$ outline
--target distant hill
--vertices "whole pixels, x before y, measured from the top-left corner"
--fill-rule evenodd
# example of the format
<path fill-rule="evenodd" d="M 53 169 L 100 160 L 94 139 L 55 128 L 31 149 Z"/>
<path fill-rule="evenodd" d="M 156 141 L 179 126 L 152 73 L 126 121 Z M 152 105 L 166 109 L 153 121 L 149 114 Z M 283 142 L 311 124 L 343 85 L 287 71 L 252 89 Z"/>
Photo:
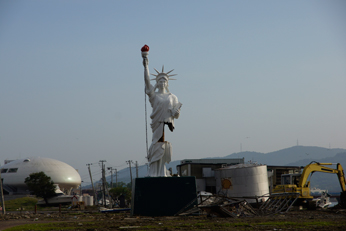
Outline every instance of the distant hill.
<path fill-rule="evenodd" d="M 288 165 L 291 163 L 306 159 L 311 159 L 316 160 L 324 158 L 332 157 L 339 153 L 346 152 L 346 149 L 329 149 L 320 147 L 298 146 L 295 146 L 288 148 L 277 151 L 264 154 L 265 153 L 251 152 L 246 152 L 234 153 L 224 157 L 225 158 L 232 158 L 245 157 L 245 161 L 252 161 L 257 162 L 262 164 L 273 165 Z"/>
<path fill-rule="evenodd" d="M 245 162 L 251 161 L 263 164 L 270 165 L 304 166 L 313 161 L 329 163 L 341 163 L 346 169 L 346 149 L 334 148 L 336 149 L 329 149 L 320 147 L 300 146 L 295 146 L 269 153 L 249 152 L 240 152 L 231 154 L 224 157 L 208 157 L 211 158 L 245 158 Z M 311 187 L 318 187 L 322 189 L 327 189 L 331 192 L 340 191 L 340 187 L 336 177 L 332 174 L 315 173 L 311 181 Z M 118 182 L 123 182 L 127 183 L 130 182 L 130 175 L 129 168 L 118 171 Z M 147 175 L 147 165 L 143 165 L 138 167 L 138 177 L 144 177 Z M 180 160 L 171 162 L 167 166 L 167 168 L 172 168 L 174 174 L 176 172 L 176 166 L 180 164 Z M 136 170 L 132 167 L 132 176 L 135 177 Z M 107 181 L 110 183 L 111 177 L 107 175 Z M 112 181 L 115 182 L 114 176 Z"/>
<path fill-rule="evenodd" d="M 339 163 L 344 167 L 346 167 L 346 152 L 342 152 L 330 157 L 322 158 L 317 160 L 317 162 L 324 163 Z M 288 164 L 288 165 L 297 166 L 305 166 L 312 162 L 312 161 L 316 161 L 316 159 L 308 158 L 306 159 L 305 159 L 293 162 Z"/>

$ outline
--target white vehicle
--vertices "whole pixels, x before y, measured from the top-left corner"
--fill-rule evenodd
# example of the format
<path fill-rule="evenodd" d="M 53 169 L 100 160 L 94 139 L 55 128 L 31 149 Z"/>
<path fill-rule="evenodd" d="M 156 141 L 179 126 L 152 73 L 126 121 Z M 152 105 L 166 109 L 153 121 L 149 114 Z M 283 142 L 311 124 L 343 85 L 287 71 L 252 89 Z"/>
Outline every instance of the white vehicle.
<path fill-rule="evenodd" d="M 326 190 L 321 193 L 321 197 L 311 200 L 316 202 L 316 207 L 325 208 L 326 208 L 333 204 L 330 202 L 330 198 L 327 192 L 329 191 Z"/>
<path fill-rule="evenodd" d="M 1 171 L 1 176 L 3 184 L 3 189 L 5 193 L 12 194 L 27 194 L 29 193 L 25 180 L 31 173 L 44 172 L 47 176 L 51 177 L 52 181 L 59 186 L 61 190 L 70 195 L 71 188 L 78 188 L 81 184 L 81 178 L 78 172 L 71 166 L 63 162 L 56 160 L 48 158 L 36 157 L 29 157 L 31 158 L 20 159 L 12 161 L 0 167 Z"/>
<path fill-rule="evenodd" d="M 75 195 L 65 195 L 60 189 L 58 184 L 54 184 L 56 188 L 55 190 L 56 196 L 47 199 L 48 204 L 70 204 L 74 202 L 79 200 L 77 196 Z M 40 200 L 36 203 L 39 205 L 44 205 L 47 203 L 43 200 Z"/>

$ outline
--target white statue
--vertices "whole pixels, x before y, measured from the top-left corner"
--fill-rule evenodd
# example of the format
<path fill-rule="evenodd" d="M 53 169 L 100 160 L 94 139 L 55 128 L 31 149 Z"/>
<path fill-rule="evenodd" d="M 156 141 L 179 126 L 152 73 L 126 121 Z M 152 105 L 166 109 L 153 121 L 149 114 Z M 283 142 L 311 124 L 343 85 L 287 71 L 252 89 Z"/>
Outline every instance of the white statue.
<path fill-rule="evenodd" d="M 164 139 L 164 125 L 167 124 L 171 132 L 173 132 L 174 126 L 174 119 L 178 119 L 180 114 L 180 109 L 182 105 L 174 94 L 170 93 L 168 89 L 168 81 L 173 79 L 169 78 L 175 75 L 169 75 L 173 70 L 166 73 L 165 74 L 163 66 L 161 73 L 154 68 L 157 74 L 154 74 L 156 83 L 154 86 L 150 83 L 150 78 L 147 54 L 148 56 L 149 47 L 145 46 L 142 49 L 143 64 L 144 68 L 145 91 L 149 98 L 153 110 L 150 116 L 152 120 L 151 127 L 153 132 L 151 145 L 149 149 L 148 157 L 149 165 L 149 176 L 153 177 L 162 176 L 169 176 L 165 164 L 171 162 L 172 148 L 172 144 Z"/>

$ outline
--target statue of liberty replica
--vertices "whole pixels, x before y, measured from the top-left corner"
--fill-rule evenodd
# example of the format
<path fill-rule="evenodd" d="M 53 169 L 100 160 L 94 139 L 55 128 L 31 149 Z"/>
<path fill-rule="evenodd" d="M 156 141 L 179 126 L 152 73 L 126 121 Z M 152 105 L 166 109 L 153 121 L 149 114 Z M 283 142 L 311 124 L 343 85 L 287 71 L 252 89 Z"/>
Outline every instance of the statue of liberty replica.
<path fill-rule="evenodd" d="M 165 134 L 164 129 L 166 124 L 172 133 L 174 129 L 174 119 L 178 119 L 180 114 L 180 109 L 182 105 L 174 94 L 170 93 L 168 86 L 169 80 L 175 80 L 169 77 L 176 75 L 174 74 L 170 74 L 173 70 L 166 72 L 165 74 L 163 66 L 161 72 L 160 72 L 154 68 L 157 74 L 152 74 L 156 78 L 150 79 L 148 63 L 149 63 L 148 59 L 149 47 L 146 45 L 141 49 L 142 53 L 144 70 L 145 92 L 148 96 L 152 109 L 151 117 L 152 141 L 148 152 L 149 170 L 148 175 L 151 177 L 170 176 L 166 169 L 165 163 L 169 163 L 171 161 L 172 151 L 172 147 L 171 143 L 165 140 Z M 150 82 L 150 80 L 156 81 L 154 87 Z"/>
<path fill-rule="evenodd" d="M 194 176 L 175 177 L 166 177 L 170 176 L 166 169 L 165 164 L 171 162 L 172 151 L 172 147 L 171 143 L 165 140 L 165 127 L 173 132 L 174 128 L 174 120 L 179 118 L 181 105 L 176 96 L 169 91 L 168 86 L 169 81 L 174 74 L 170 74 L 173 70 L 165 72 L 163 66 L 161 72 L 155 69 L 156 73 L 152 74 L 156 78 L 150 79 L 148 64 L 148 56 L 149 48 L 146 44 L 141 50 L 143 59 L 145 88 L 145 92 L 148 96 L 152 109 L 151 117 L 152 142 L 149 148 L 147 147 L 147 155 L 149 163 L 149 169 L 148 173 L 149 177 L 135 178 L 132 187 L 131 215 L 154 216 L 173 216 L 184 210 L 192 208 L 196 205 L 197 192 L 196 185 L 196 181 Z M 153 85 L 149 82 L 153 80 L 155 84 Z"/>

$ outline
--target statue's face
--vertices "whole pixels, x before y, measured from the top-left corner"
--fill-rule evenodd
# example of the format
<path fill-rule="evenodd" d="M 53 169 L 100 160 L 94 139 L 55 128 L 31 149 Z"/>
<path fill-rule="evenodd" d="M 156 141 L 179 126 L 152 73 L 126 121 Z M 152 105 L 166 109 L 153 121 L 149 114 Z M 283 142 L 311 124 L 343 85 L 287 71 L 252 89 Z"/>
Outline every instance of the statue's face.
<path fill-rule="evenodd" d="M 167 80 L 166 80 L 163 78 L 161 78 L 158 82 L 158 87 L 161 89 L 165 89 L 167 86 Z"/>

